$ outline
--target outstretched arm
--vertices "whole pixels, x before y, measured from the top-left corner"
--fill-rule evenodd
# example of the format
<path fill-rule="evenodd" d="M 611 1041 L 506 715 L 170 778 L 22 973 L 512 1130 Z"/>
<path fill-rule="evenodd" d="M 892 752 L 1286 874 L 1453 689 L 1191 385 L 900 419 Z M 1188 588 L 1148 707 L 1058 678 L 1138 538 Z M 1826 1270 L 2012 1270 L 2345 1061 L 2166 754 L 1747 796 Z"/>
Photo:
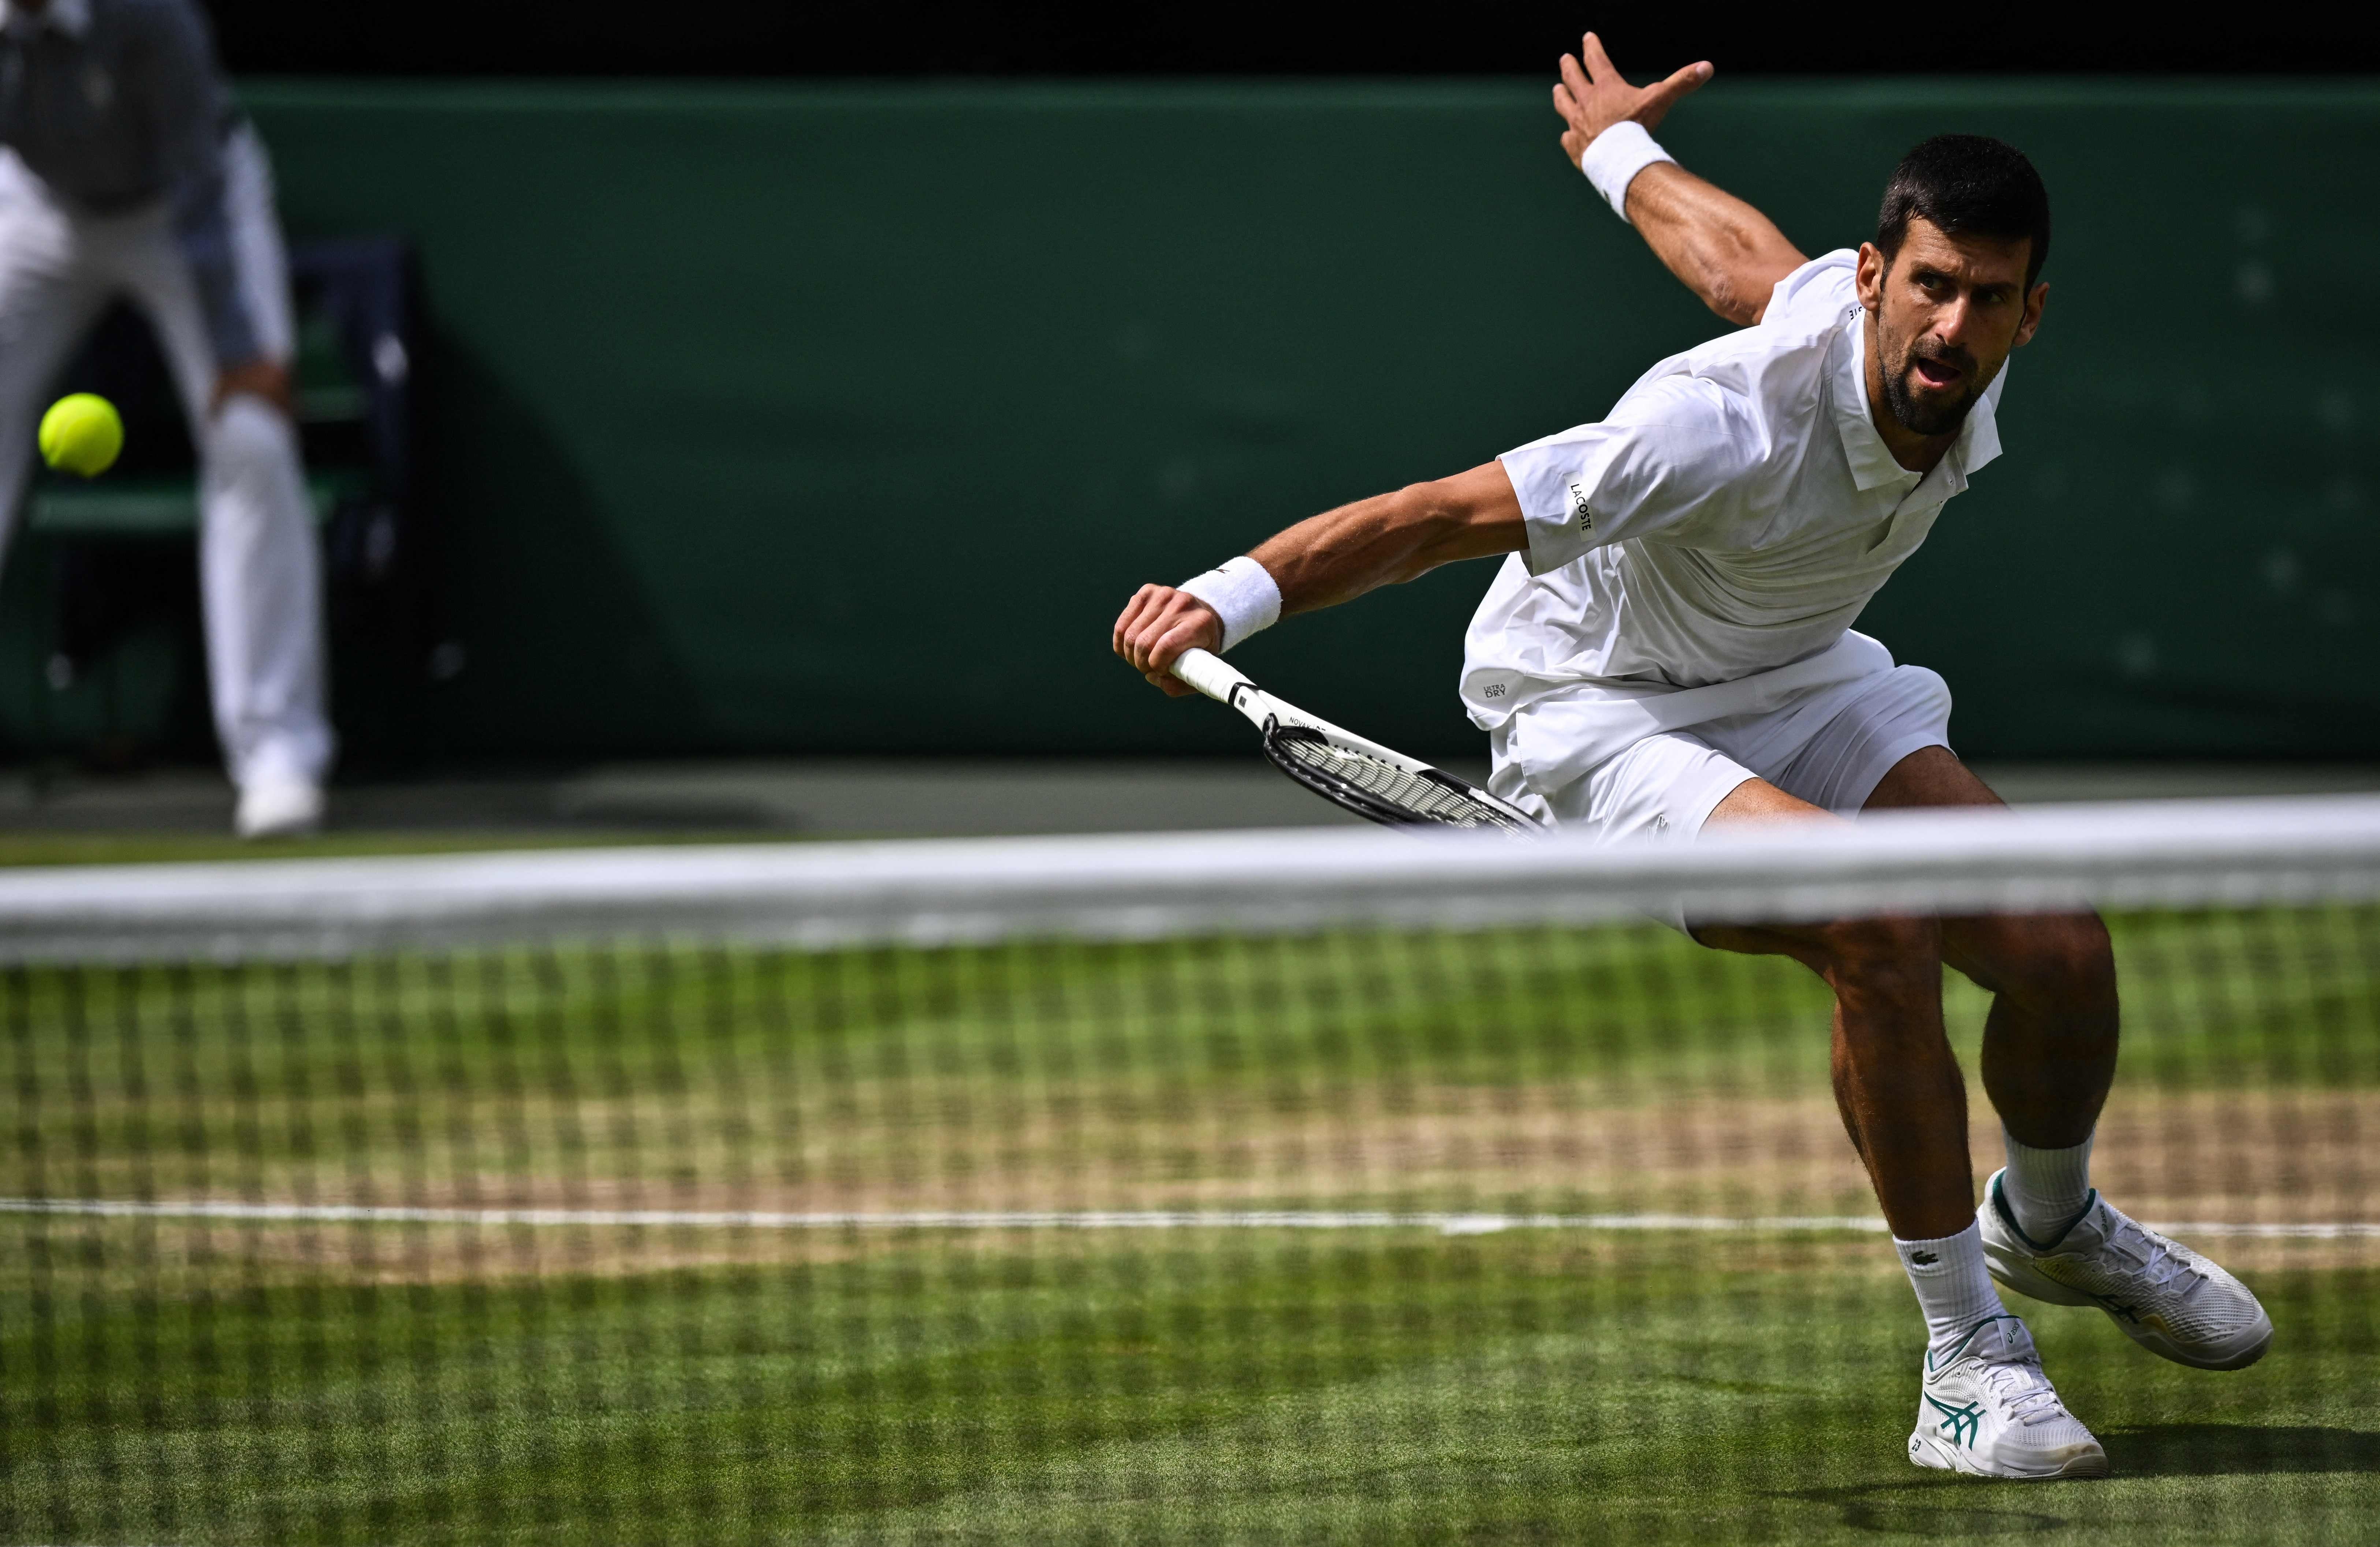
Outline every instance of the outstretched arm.
<path fill-rule="evenodd" d="M 1492 462 L 1460 475 L 1356 502 L 1303 521 L 1260 544 L 1250 555 L 1269 574 L 1280 590 L 1283 615 L 1340 604 L 1384 585 L 1410 581 L 1446 562 L 1523 550 L 1529 545 L 1522 508 L 1500 462 Z M 1186 648 L 1218 649 L 1223 636 L 1220 620 L 1207 603 L 1170 586 L 1143 586 L 1115 622 L 1112 644 L 1116 653 L 1174 697 L 1192 692 L 1170 673 L 1171 665 Z"/>
<path fill-rule="evenodd" d="M 1636 174 L 1624 191 L 1625 214 L 1667 267 L 1716 313 L 1742 326 L 1759 321 L 1776 283 L 1807 260 L 1761 212 L 1671 162 L 1656 162 Z M 1560 140 L 1567 158 L 1576 166 L 1598 135 L 1624 120 L 1655 128 L 1676 102 L 1712 79 L 1713 67 L 1707 61 L 1691 65 L 1649 88 L 1632 87 L 1613 66 L 1595 32 L 1584 36 L 1580 56 L 1564 56 L 1552 100 L 1567 126 Z"/>

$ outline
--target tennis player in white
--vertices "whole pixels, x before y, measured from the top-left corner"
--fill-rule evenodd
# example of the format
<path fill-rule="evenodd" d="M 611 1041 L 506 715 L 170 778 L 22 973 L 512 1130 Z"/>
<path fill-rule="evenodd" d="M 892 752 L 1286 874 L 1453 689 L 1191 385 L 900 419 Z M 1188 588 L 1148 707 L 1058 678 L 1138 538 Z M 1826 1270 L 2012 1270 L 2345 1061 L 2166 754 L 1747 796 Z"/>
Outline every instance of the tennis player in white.
<path fill-rule="evenodd" d="M 1912 150 L 1888 185 L 1874 241 L 1806 260 L 1762 213 L 1674 163 L 1648 132 L 1713 70 L 1698 63 L 1647 89 L 1629 86 L 1590 33 L 1554 91 L 1565 153 L 1682 282 L 1741 330 L 1655 365 L 1602 420 L 1547 437 L 1470 471 L 1330 510 L 1180 587 L 1143 586 L 1114 625 L 1114 649 L 1170 694 L 1187 692 L 1166 670 L 1184 648 L 1225 649 L 1282 615 L 1337 604 L 1458 560 L 1508 555 L 1469 628 L 1462 695 L 1492 743 L 1494 793 L 1596 835 L 1679 840 L 1734 822 L 1835 819 L 1885 807 L 1998 804 L 1947 745 L 1948 688 L 1850 625 L 1970 479 L 2002 453 L 1995 420 L 2008 358 L 2042 323 L 2050 229 L 2046 192 L 2025 157 L 1996 139 L 1944 136 Z M 2119 1008 L 2109 940 L 2093 914 L 1967 919 L 1868 918 L 1807 926 L 1692 925 L 1693 937 L 1719 949 L 1791 955 L 1822 975 L 1838 997 L 1831 1065 L 1841 1117 L 1868 1170 L 1930 1332 L 1909 1457 L 1921 1466 L 2022 1480 L 2106 1475 L 2105 1451 L 2062 1403 L 1992 1282 L 2052 1303 L 2098 1306 L 2152 1352 L 2201 1369 L 2237 1369 L 2262 1356 L 2273 1330 L 2255 1297 L 2223 1269 L 2118 1213 L 2089 1187 L 2090 1140 L 2115 1069 Z M 2006 1134 L 2007 1164 L 1974 1199 L 1962 1078 L 1943 1031 L 1939 982 L 1945 961 L 1993 992 L 1981 1072 Z"/>

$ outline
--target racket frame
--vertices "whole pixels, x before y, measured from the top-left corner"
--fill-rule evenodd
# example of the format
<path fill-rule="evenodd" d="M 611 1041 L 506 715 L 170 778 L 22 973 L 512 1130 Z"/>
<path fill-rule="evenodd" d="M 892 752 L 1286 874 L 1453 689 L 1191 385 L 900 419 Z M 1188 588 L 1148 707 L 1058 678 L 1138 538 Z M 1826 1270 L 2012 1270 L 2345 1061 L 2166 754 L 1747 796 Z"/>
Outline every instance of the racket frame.
<path fill-rule="evenodd" d="M 1547 823 L 1463 779 L 1314 716 L 1260 688 L 1254 681 L 1210 651 L 1193 647 L 1177 659 L 1171 669 L 1177 678 L 1198 692 L 1238 711 L 1266 734 L 1268 756 L 1295 781 L 1359 816 L 1384 825 L 1433 827 L 1447 826 L 1305 767 L 1295 767 L 1270 744 L 1281 727 L 1298 727 L 1317 733 L 1325 741 L 1444 786 L 1511 817 L 1525 830 L 1545 830 Z"/>

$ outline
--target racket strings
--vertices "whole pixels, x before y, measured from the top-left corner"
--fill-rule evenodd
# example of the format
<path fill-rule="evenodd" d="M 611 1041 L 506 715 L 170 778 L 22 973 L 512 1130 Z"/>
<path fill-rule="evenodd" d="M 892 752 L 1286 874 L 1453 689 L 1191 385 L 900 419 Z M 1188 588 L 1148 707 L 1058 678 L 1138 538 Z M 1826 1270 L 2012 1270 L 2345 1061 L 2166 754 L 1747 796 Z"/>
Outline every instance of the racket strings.
<path fill-rule="evenodd" d="M 1267 749 L 1280 767 L 1302 782 L 1375 820 L 1474 828 L 1521 828 L 1512 816 L 1469 793 L 1460 786 L 1329 742 L 1316 732 L 1300 727 L 1281 727 L 1267 739 Z"/>

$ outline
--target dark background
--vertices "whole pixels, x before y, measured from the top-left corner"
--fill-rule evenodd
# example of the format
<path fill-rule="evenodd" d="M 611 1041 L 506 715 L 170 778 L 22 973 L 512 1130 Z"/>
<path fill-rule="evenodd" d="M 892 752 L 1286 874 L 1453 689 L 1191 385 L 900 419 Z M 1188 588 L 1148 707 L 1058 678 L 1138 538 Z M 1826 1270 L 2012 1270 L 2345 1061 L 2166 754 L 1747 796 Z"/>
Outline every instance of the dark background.
<path fill-rule="evenodd" d="M 812 4 L 583 5 L 563 0 L 431 0 L 425 4 L 325 4 L 319 0 L 213 0 L 225 54 L 237 72 L 320 75 L 706 77 L 1158 76 L 1536 76 L 1594 27 L 1625 69 L 1651 73 L 1708 57 L 1728 72 L 1801 75 L 2043 73 L 2279 75 L 2369 72 L 2380 59 L 2380 20 L 2370 6 L 2282 5 L 2194 13 L 2187 6 L 1992 6 L 1591 5 L 1542 3 L 1355 6 L 1240 4 L 1086 6 L 821 0 Z"/>
<path fill-rule="evenodd" d="M 1646 365 L 1721 331 L 1558 156 L 1546 88 L 1577 18 L 1528 6 L 1422 22 L 1213 7 L 1078 22 L 1055 7 L 372 7 L 225 4 L 216 9 L 239 91 L 271 145 L 293 237 L 401 235 L 419 255 L 419 481 L 431 593 L 417 651 L 358 690 L 347 649 L 335 704 L 351 774 L 426 762 L 795 754 L 1123 754 L 1245 751 L 1232 718 L 1160 699 L 1106 656 L 1107 624 L 1135 584 L 1188 575 L 1318 508 L 1460 467 L 1602 412 Z M 1826 36 L 1774 19 L 1699 30 L 1651 9 L 1597 18 L 1639 77 L 1708 54 L 1722 74 L 1661 130 L 1683 161 L 1762 206 L 1811 254 L 1858 241 L 1895 155 L 1926 133 L 1998 132 L 2040 163 L 2059 210 L 2050 324 L 2016 363 L 2001 421 L 2008 445 L 1860 624 L 1953 683 L 1959 749 L 1996 758 L 2380 756 L 2380 338 L 2369 307 L 2380 169 L 2380 78 L 2277 72 L 2361 67 L 2367 26 L 2281 14 L 2215 35 L 2059 20 L 2053 49 L 2023 15 L 2004 37 L 1846 14 Z M 1478 755 L 1451 693 L 1463 627 L 1490 571 L 1465 564 L 1254 640 L 1246 668 L 1312 708 L 1419 753 Z M 0 748 L 70 755 L 101 735 L 203 760 L 168 728 L 201 726 L 192 635 L 152 631 L 63 692 L 44 683 L 46 568 L 28 543 L 0 580 Z"/>

